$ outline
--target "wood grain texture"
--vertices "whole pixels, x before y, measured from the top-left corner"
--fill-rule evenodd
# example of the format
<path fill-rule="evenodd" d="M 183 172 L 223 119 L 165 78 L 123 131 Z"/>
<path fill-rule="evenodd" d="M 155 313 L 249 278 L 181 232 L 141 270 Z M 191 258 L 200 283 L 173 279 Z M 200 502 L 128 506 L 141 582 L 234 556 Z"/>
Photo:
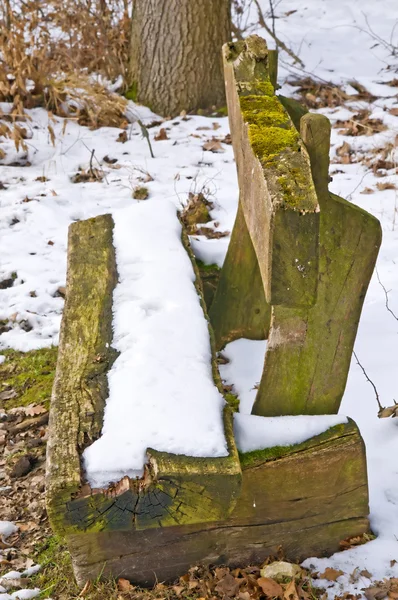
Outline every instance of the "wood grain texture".
<path fill-rule="evenodd" d="M 129 81 L 131 86 L 136 92 L 136 100 L 148 106 L 154 111 L 165 116 L 176 116 L 183 110 L 189 111 L 225 105 L 225 92 L 222 66 L 221 47 L 230 37 L 230 0 L 158 0 L 135 0 L 133 5 L 131 51 Z"/>
<path fill-rule="evenodd" d="M 279 451 L 279 456 L 252 456 L 244 460 L 242 492 L 234 510 L 228 520 L 202 525 L 169 527 L 133 532 L 112 532 L 68 536 L 68 543 L 72 554 L 75 573 L 80 584 L 99 575 L 128 578 L 137 584 L 151 586 L 157 581 L 172 581 L 196 564 L 224 564 L 232 566 L 262 562 L 269 554 L 275 554 L 281 544 L 288 558 L 298 561 L 312 555 L 325 556 L 339 549 L 339 541 L 368 531 L 368 506 L 366 464 L 363 442 L 354 422 L 331 429 L 299 446 Z"/>
<path fill-rule="evenodd" d="M 112 243 L 113 221 L 110 215 L 104 215 L 88 220 L 74 223 L 69 227 L 66 296 L 61 327 L 57 366 L 51 401 L 46 469 L 46 493 L 47 509 L 53 528 L 57 529 L 60 516 L 72 494 L 76 493 L 81 485 L 80 453 L 85 446 L 99 436 L 102 425 L 103 411 L 108 392 L 106 374 L 115 357 L 115 352 L 110 346 L 112 339 L 112 294 L 117 281 L 115 254 Z"/>
<path fill-rule="evenodd" d="M 321 208 L 320 219 L 319 276 L 316 305 L 308 309 L 295 309 L 279 306 L 273 307 L 270 331 L 263 373 L 252 414 L 270 416 L 285 414 L 334 414 L 338 412 L 345 388 L 358 326 L 365 296 L 374 268 L 381 242 L 381 229 L 379 221 L 367 212 L 328 191 L 330 124 L 326 117 L 309 113 L 301 117 L 301 134 L 306 145 L 311 159 L 312 174 Z"/>
<path fill-rule="evenodd" d="M 266 299 L 269 304 L 293 307 L 313 306 L 316 297 L 318 262 L 319 207 L 311 174 L 309 157 L 288 114 L 275 95 L 270 79 L 268 65 L 268 51 L 264 40 L 256 36 L 249 36 L 246 41 L 224 45 L 224 67 L 226 83 L 228 110 L 234 153 L 237 166 L 241 205 L 259 265 Z"/>
<path fill-rule="evenodd" d="M 239 203 L 238 210 L 227 253 L 221 273 L 215 295 L 209 311 L 210 318 L 215 336 L 216 349 L 220 350 L 224 345 L 238 338 L 246 338 L 259 340 L 267 339 L 271 313 L 271 308 L 265 299 L 263 284 L 256 254 L 246 224 L 241 204 Z"/>

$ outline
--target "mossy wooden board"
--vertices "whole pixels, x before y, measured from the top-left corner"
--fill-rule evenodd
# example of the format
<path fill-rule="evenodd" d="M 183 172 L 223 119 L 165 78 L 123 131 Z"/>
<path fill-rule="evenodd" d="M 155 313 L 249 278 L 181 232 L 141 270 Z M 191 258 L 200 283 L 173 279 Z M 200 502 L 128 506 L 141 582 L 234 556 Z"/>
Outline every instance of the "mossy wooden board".
<path fill-rule="evenodd" d="M 288 113 L 275 95 L 269 74 L 268 53 L 265 41 L 257 36 L 250 36 L 247 40 L 224 45 L 224 63 L 229 117 L 234 153 L 237 165 L 241 204 L 244 216 L 257 258 L 262 278 L 266 300 L 269 304 L 296 307 L 312 306 L 316 299 L 318 257 L 319 206 L 312 179 L 308 154 Z"/>
<path fill-rule="evenodd" d="M 127 477 L 108 490 L 92 490 L 85 484 L 81 466 L 81 454 L 85 447 L 100 435 L 104 406 L 107 395 L 107 372 L 116 354 L 112 349 L 112 295 L 117 279 L 115 255 L 112 240 L 113 220 L 109 214 L 72 224 L 69 233 L 67 289 L 60 339 L 59 354 L 51 404 L 47 468 L 47 509 L 54 530 L 60 534 L 92 531 L 138 529 L 218 520 L 227 516 L 236 502 L 241 483 L 241 470 L 232 430 L 232 415 L 227 405 L 224 412 L 224 427 L 229 455 L 221 458 L 194 458 L 169 454 L 148 449 L 148 462 L 143 479 L 131 480 Z M 189 255 L 196 275 L 196 286 L 205 319 L 207 316 L 198 271 L 188 243 L 188 237 L 183 232 L 182 243 Z M 215 385 L 222 390 L 213 350 L 212 369 Z M 209 335 L 212 348 L 214 347 L 212 333 L 209 325 Z"/>
<path fill-rule="evenodd" d="M 333 414 L 338 412 L 346 384 L 354 344 L 365 295 L 373 272 L 381 241 L 381 226 L 377 219 L 357 206 L 329 192 L 328 183 L 330 124 L 326 116 L 307 113 L 301 119 L 301 133 L 311 159 L 312 176 L 315 184 L 320 206 L 319 275 L 317 298 L 315 305 L 307 309 L 273 306 L 271 325 L 262 377 L 252 413 L 271 417 L 283 414 Z"/>
<path fill-rule="evenodd" d="M 269 554 L 276 554 L 280 545 L 289 559 L 299 561 L 311 555 L 324 556 L 339 550 L 339 541 L 368 532 L 368 504 L 366 462 L 363 443 L 357 427 L 351 422 L 338 426 L 301 444 L 280 451 L 273 457 L 271 451 L 246 462 L 243 456 L 242 490 L 235 508 L 227 519 L 212 523 L 160 528 L 142 531 L 116 532 L 68 536 L 68 542 L 73 558 L 76 577 L 81 584 L 98 576 L 123 576 L 138 584 L 151 586 L 157 581 L 172 581 L 196 564 L 226 564 L 232 566 L 262 562 Z"/>
<path fill-rule="evenodd" d="M 215 336 L 216 349 L 220 350 L 225 344 L 239 338 L 267 339 L 271 312 L 271 306 L 266 302 L 263 285 L 257 259 L 244 217 L 241 203 L 239 203 L 237 214 L 228 249 L 214 298 L 209 311 L 211 321 Z"/>

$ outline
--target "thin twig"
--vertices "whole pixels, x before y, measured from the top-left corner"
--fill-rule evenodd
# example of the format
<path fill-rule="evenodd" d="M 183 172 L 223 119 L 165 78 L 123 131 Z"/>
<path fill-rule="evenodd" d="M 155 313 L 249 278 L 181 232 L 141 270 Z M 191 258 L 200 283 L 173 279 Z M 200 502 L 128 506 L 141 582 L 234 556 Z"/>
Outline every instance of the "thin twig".
<path fill-rule="evenodd" d="M 398 318 L 389 306 L 388 290 L 387 292 L 387 290 L 381 281 L 379 277 L 378 271 L 377 268 L 375 270 L 378 281 L 384 292 L 385 296 L 385 305 L 387 310 L 394 318 L 394 319 L 398 321 Z"/>
<path fill-rule="evenodd" d="M 93 171 L 92 163 L 95 152 L 95 149 L 92 149 L 90 158 L 89 167 L 89 171 L 92 177 L 95 179 L 96 177 Z"/>
<path fill-rule="evenodd" d="M 275 18 L 273 2 L 272 0 L 269 0 L 270 10 L 272 25 L 272 30 L 274 37 L 276 36 L 275 25 Z"/>
<path fill-rule="evenodd" d="M 377 403 L 378 403 L 379 409 L 381 412 L 383 409 L 379 399 L 379 395 L 376 387 L 374 383 L 369 377 L 366 371 L 360 362 L 355 352 L 353 350 L 353 354 L 366 379 L 372 386 L 373 387 Z"/>
<path fill-rule="evenodd" d="M 147 128 L 142 122 L 139 118 L 137 121 L 141 129 L 142 136 L 146 139 L 149 147 L 150 153 L 152 158 L 155 158 L 153 152 L 151 144 L 150 139 L 149 133 Z"/>
<path fill-rule="evenodd" d="M 258 13 L 259 23 L 276 42 L 277 47 L 279 47 L 292 57 L 294 61 L 304 67 L 303 61 L 290 49 L 274 34 L 271 28 L 267 25 L 258 0 L 253 0 L 257 8 Z"/>
<path fill-rule="evenodd" d="M 85 143 L 83 140 L 80 140 L 87 150 L 89 150 L 91 153 L 89 168 L 89 171 L 91 175 L 94 179 L 98 179 L 93 171 L 92 164 L 93 159 L 94 157 L 104 178 L 107 184 L 108 185 L 109 185 L 109 181 L 108 181 L 104 170 L 101 164 L 95 155 L 95 149 L 91 150 L 90 149 Z"/>

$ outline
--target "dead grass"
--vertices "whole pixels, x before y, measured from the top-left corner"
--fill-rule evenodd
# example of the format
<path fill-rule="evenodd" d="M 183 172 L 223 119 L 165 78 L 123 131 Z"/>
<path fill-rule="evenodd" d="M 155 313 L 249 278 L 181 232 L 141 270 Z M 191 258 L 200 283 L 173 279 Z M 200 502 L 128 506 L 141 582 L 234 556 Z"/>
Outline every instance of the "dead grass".
<path fill-rule="evenodd" d="M 13 104 L 10 113 L 5 115 L 0 112 L 0 140 L 7 138 L 13 140 L 17 150 L 27 151 L 22 129 L 19 123 L 27 119 L 26 109 L 42 106 L 52 113 L 77 120 L 80 124 L 95 127 L 105 126 L 122 127 L 126 125 L 125 113 L 126 101 L 121 97 L 108 91 L 102 82 L 117 82 L 121 91 L 125 89 L 129 43 L 131 0 L 50 0 L 44 3 L 39 0 L 0 0 L 0 101 Z M 5 151 L 0 146 L 0 159 L 5 159 Z M 53 143 L 54 139 L 50 124 L 49 132 Z"/>
<path fill-rule="evenodd" d="M 364 86 L 355 81 L 348 82 L 356 90 L 357 94 L 348 94 L 339 86 L 335 84 L 316 81 L 310 77 L 300 79 L 292 79 L 288 81 L 290 85 L 298 87 L 297 93 L 300 97 L 301 102 L 310 108 L 335 108 L 343 105 L 348 101 L 356 101 L 360 100 L 370 102 L 374 101 L 377 98 L 371 94 Z"/>

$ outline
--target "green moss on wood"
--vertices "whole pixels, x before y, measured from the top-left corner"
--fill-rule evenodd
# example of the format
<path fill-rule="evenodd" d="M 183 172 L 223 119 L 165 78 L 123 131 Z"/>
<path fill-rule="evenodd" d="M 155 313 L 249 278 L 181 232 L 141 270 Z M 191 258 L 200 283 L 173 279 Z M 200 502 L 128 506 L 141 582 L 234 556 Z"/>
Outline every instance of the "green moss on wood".
<path fill-rule="evenodd" d="M 358 431 L 354 422 L 351 420 L 346 424 L 339 424 L 330 428 L 326 431 L 299 444 L 284 446 L 277 446 L 266 448 L 244 453 L 239 452 L 239 456 L 242 469 L 247 469 L 269 461 L 272 461 L 299 452 L 303 452 L 312 448 L 329 442 L 334 444 L 338 443 L 338 437 L 343 444 L 344 442 L 344 437 L 348 435 L 355 435 Z"/>
<path fill-rule="evenodd" d="M 299 147 L 298 143 L 299 137 L 298 132 L 292 129 L 288 130 L 280 127 L 271 126 L 265 128 L 249 123 L 249 138 L 253 150 L 263 164 L 267 165 L 271 162 L 275 162 L 279 154 L 287 148 L 298 151 Z"/>
<path fill-rule="evenodd" d="M 288 113 L 296 129 L 300 132 L 300 123 L 301 117 L 308 113 L 308 109 L 303 105 L 297 101 L 291 98 L 287 98 L 278 94 L 278 99 L 284 107 Z"/>
<path fill-rule="evenodd" d="M 7 358 L 0 366 L 0 391 L 15 391 L 17 395 L 13 398 L 9 400 L 4 400 L 0 402 L 0 406 L 6 410 L 10 409 L 17 406 L 26 406 L 33 403 L 42 404 L 47 408 L 49 408 L 52 387 L 55 373 L 55 369 L 58 349 L 55 347 L 52 347 L 23 353 L 13 350 L 5 350 L 0 353 Z"/>
<path fill-rule="evenodd" d="M 207 265 L 198 259 L 196 259 L 196 263 L 198 268 L 202 285 L 204 298 L 207 309 L 208 312 L 213 301 L 214 297 L 218 284 L 220 276 L 221 270 L 218 265 L 214 264 Z"/>
<path fill-rule="evenodd" d="M 246 95 L 241 97 L 240 98 L 240 105 L 243 118 L 245 122 L 261 127 L 280 126 L 288 128 L 290 125 L 290 121 L 286 112 L 276 96 L 258 95 Z"/>
<path fill-rule="evenodd" d="M 239 397 L 231 392 L 225 392 L 224 395 L 226 401 L 233 412 L 237 412 L 239 411 L 240 401 Z"/>
<path fill-rule="evenodd" d="M 264 289 L 257 258 L 243 213 L 241 201 L 239 203 L 238 210 L 227 253 L 221 273 L 214 299 L 209 312 L 210 319 L 215 333 L 216 349 L 220 350 L 225 344 L 241 337 L 258 340 L 267 339 L 271 313 L 271 308 L 265 300 Z"/>

